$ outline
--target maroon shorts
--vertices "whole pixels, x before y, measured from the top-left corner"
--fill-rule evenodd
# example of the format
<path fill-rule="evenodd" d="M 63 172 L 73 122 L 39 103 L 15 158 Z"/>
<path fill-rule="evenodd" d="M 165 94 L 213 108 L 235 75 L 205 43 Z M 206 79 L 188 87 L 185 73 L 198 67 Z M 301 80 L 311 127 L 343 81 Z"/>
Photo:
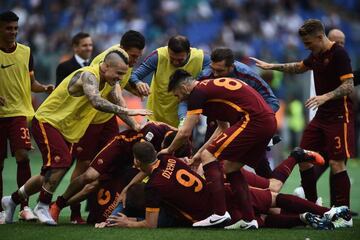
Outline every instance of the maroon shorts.
<path fill-rule="evenodd" d="M 29 130 L 27 120 L 25 116 L 18 116 L 16 117 L 12 117 L 0 118 L 0 160 L 6 159 L 7 155 L 7 139 L 9 139 L 11 152 L 13 156 L 15 152 L 20 149 L 24 149 L 31 150 L 31 143 Z"/>
<path fill-rule="evenodd" d="M 354 156 L 355 145 L 354 141 L 355 137 L 354 122 L 353 124 L 352 118 L 349 123 L 345 123 L 341 118 L 337 121 L 328 121 L 324 120 L 319 117 L 315 116 L 315 118 L 309 123 L 304 132 L 301 140 L 300 147 L 306 149 L 326 153 L 330 160 L 344 160 L 350 158 Z"/>
<path fill-rule="evenodd" d="M 41 175 L 44 175 L 48 169 L 57 168 L 67 168 L 71 166 L 72 162 L 71 152 L 72 150 L 72 144 L 66 141 L 58 130 L 49 124 L 40 122 L 35 118 L 33 118 L 32 125 L 32 133 L 42 155 L 43 165 L 41 171 Z"/>
<path fill-rule="evenodd" d="M 91 124 L 87 129 L 84 135 L 78 143 L 74 144 L 73 157 L 79 161 L 84 160 L 92 160 L 96 155 L 106 144 L 108 142 L 118 135 L 119 129 L 115 115 L 111 119 L 104 123 L 100 124 Z"/>
<path fill-rule="evenodd" d="M 247 170 L 243 168 L 242 167 L 241 171 L 245 178 L 249 186 L 258 188 L 265 189 L 269 188 L 270 184 L 270 180 L 266 178 L 259 176 L 254 173 Z"/>
<path fill-rule="evenodd" d="M 226 160 L 236 162 L 240 162 L 256 169 L 259 161 L 262 161 L 264 152 L 270 140 L 275 133 L 277 126 L 275 117 L 271 115 L 264 117 L 261 121 L 253 120 L 246 120 L 245 118 L 241 121 L 237 122 L 213 140 L 213 142 L 208 146 L 207 150 L 220 160 Z"/>

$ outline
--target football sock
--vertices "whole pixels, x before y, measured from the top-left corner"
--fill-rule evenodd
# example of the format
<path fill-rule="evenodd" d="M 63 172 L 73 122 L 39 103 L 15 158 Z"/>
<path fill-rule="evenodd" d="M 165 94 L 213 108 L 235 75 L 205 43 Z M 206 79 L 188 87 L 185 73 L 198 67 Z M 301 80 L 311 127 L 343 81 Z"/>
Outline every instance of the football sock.
<path fill-rule="evenodd" d="M 350 182 L 349 177 L 346 170 L 335 174 L 333 174 L 330 188 L 332 189 L 334 200 L 334 205 L 336 206 L 340 206 L 344 205 L 346 206 L 350 206 Z"/>
<path fill-rule="evenodd" d="M 253 207 L 251 204 L 250 197 L 249 188 L 248 190 L 248 185 L 245 178 L 240 171 L 236 171 L 238 172 L 233 172 L 226 175 L 227 179 L 229 182 L 236 201 L 238 204 L 239 209 L 241 212 L 243 216 L 243 220 L 247 221 L 251 221 L 255 219 L 255 217 Z"/>
<path fill-rule="evenodd" d="M 305 226 L 306 224 L 302 222 L 298 214 L 290 215 L 284 215 L 280 214 L 278 215 L 268 215 L 265 220 L 264 227 L 273 228 L 291 228 L 297 226 Z"/>
<path fill-rule="evenodd" d="M 276 179 L 281 181 L 281 182 L 285 183 L 285 182 L 291 173 L 294 167 L 297 163 L 295 158 L 290 156 L 285 160 L 284 160 L 280 165 L 275 168 L 272 174 L 272 177 Z"/>
<path fill-rule="evenodd" d="M 325 164 L 320 166 L 316 165 L 315 167 L 314 165 L 314 172 L 316 180 L 318 180 L 327 169 L 329 165 L 328 166 L 328 161 L 325 161 Z"/>
<path fill-rule="evenodd" d="M 329 176 L 330 192 L 330 206 L 335 206 L 335 199 L 333 187 L 332 187 L 334 183 L 333 184 L 334 179 L 334 175 L 331 172 L 331 170 Z"/>
<path fill-rule="evenodd" d="M 205 178 L 206 178 L 207 187 L 208 187 L 211 195 L 212 205 L 215 214 L 220 215 L 224 215 L 226 211 L 226 202 L 225 198 L 224 181 L 223 173 L 221 169 L 220 164 L 218 161 L 213 161 L 203 166 Z"/>
<path fill-rule="evenodd" d="M 53 193 L 52 193 L 48 191 L 43 187 L 42 188 L 40 192 L 39 199 L 39 201 L 45 204 L 50 204 L 51 202 Z"/>
<path fill-rule="evenodd" d="M 14 192 L 13 192 L 11 196 L 11 198 L 16 205 L 20 204 L 22 200 L 21 199 L 20 194 L 19 196 L 18 190 Z"/>
<path fill-rule="evenodd" d="M 266 153 L 264 153 L 263 158 L 259 163 L 256 169 L 255 170 L 256 174 L 262 177 L 267 178 L 271 178 L 272 176 L 272 168 L 271 170 L 269 162 L 266 156 Z"/>
<path fill-rule="evenodd" d="M 27 160 L 23 161 L 17 162 L 17 183 L 19 188 L 25 184 L 27 180 L 31 177 L 31 172 L 30 167 L 29 160 Z M 21 208 L 22 210 L 24 206 L 28 206 L 28 199 L 21 201 Z"/>
<path fill-rule="evenodd" d="M 241 171 L 247 182 L 249 186 L 260 188 L 264 189 L 269 188 L 270 184 L 270 180 L 266 178 L 262 177 L 259 176 L 254 173 L 249 171 L 242 168 Z"/>
<path fill-rule="evenodd" d="M 81 216 L 81 210 L 80 212 L 81 208 L 81 204 L 79 202 L 78 204 L 74 204 L 70 206 L 71 212 L 71 217 L 80 216 Z"/>
<path fill-rule="evenodd" d="M 62 196 L 58 196 L 57 200 L 56 201 L 56 205 L 61 209 L 65 208 L 67 205 L 67 200 Z"/>
<path fill-rule="evenodd" d="M 276 206 L 287 212 L 296 213 L 301 213 L 310 212 L 319 215 L 324 215 L 322 214 L 329 210 L 329 208 L 319 206 L 312 202 L 298 197 L 293 195 L 287 194 L 278 194 L 276 200 Z"/>
<path fill-rule="evenodd" d="M 2 199 L 3 195 L 3 181 L 2 174 L 3 168 L 3 164 L 0 164 L 0 199 Z M 3 210 L 2 206 L 1 205 L 0 203 L 0 212 L 4 211 Z M 3 159 L 2 162 L 4 161 Z"/>
<path fill-rule="evenodd" d="M 312 167 L 304 171 L 300 171 L 301 179 L 301 184 L 304 190 L 306 199 L 310 200 L 308 201 L 316 202 L 316 201 L 318 197 L 317 195 L 316 180 L 314 173 L 314 168 Z"/>

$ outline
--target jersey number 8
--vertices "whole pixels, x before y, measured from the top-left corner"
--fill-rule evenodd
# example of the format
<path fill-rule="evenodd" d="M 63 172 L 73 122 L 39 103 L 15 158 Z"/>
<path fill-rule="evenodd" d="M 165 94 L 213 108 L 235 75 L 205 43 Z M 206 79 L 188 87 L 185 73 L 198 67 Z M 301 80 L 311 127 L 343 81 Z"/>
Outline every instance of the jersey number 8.
<path fill-rule="evenodd" d="M 231 91 L 240 89 L 242 87 L 242 83 L 241 82 L 234 79 L 226 78 L 221 78 L 219 79 L 215 79 L 214 82 L 215 85 L 220 87 L 224 87 L 229 90 L 231 90 Z"/>

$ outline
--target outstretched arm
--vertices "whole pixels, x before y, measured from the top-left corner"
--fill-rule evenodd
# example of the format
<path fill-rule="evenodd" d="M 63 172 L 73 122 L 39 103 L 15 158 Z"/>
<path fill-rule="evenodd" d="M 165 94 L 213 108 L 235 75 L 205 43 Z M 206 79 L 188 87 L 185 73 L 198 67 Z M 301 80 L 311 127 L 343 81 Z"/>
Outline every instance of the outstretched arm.
<path fill-rule="evenodd" d="M 54 89 L 56 87 L 52 84 L 44 85 L 39 83 L 35 78 L 34 72 L 33 71 L 28 74 L 30 74 L 31 84 L 31 91 L 33 92 L 37 92 L 37 93 L 41 92 L 45 92 L 50 94 Z"/>
<path fill-rule="evenodd" d="M 92 73 L 86 71 L 82 73 L 80 78 L 82 79 L 83 89 L 84 93 L 88 98 L 89 99 L 92 106 L 96 109 L 100 111 L 118 114 L 126 114 L 131 116 L 136 115 L 150 115 L 151 111 L 144 109 L 127 109 L 127 108 L 116 105 L 105 99 L 100 96 L 99 89 L 99 84 L 96 78 Z"/>
<path fill-rule="evenodd" d="M 249 57 L 256 62 L 256 66 L 257 66 L 265 70 L 276 70 L 289 73 L 302 73 L 308 71 L 306 70 L 310 70 L 301 62 L 297 62 L 289 63 L 278 64 L 268 63 L 253 57 Z"/>
<path fill-rule="evenodd" d="M 112 102 L 119 106 L 127 108 L 126 102 L 122 95 L 122 91 L 120 85 L 118 84 L 116 84 L 110 93 L 111 101 Z M 118 114 L 118 115 L 128 126 L 137 131 L 139 131 L 141 127 L 140 126 L 134 119 L 133 117 L 129 116 L 126 114 Z"/>
<path fill-rule="evenodd" d="M 159 211 L 155 211 L 157 212 L 150 211 L 146 211 L 145 220 L 139 221 L 133 218 L 129 218 L 125 215 L 121 213 L 118 213 L 118 216 L 111 216 L 106 220 L 110 223 L 107 224 L 108 227 L 112 227 L 133 228 L 156 228 L 158 224 Z"/>
<path fill-rule="evenodd" d="M 200 114 L 192 114 L 187 116 L 182 127 L 179 128 L 178 132 L 169 147 L 162 150 L 158 153 L 158 155 L 163 154 L 171 154 L 173 153 L 184 144 L 187 139 L 192 135 L 193 128 L 195 127 L 198 122 L 200 118 Z"/>

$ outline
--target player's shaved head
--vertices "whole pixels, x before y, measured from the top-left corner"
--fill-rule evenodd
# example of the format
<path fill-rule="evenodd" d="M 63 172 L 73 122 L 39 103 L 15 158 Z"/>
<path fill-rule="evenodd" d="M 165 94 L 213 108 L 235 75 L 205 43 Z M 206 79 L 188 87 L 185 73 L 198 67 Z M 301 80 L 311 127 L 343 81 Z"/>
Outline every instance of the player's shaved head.
<path fill-rule="evenodd" d="M 124 64 L 128 65 L 128 57 L 124 55 L 121 51 L 115 50 L 108 52 L 104 59 L 104 62 L 110 66 L 116 66 L 118 65 L 120 61 L 126 63 Z"/>
<path fill-rule="evenodd" d="M 333 29 L 329 31 L 328 36 L 329 40 L 333 41 L 344 47 L 345 43 L 345 35 L 341 30 L 337 29 Z"/>

